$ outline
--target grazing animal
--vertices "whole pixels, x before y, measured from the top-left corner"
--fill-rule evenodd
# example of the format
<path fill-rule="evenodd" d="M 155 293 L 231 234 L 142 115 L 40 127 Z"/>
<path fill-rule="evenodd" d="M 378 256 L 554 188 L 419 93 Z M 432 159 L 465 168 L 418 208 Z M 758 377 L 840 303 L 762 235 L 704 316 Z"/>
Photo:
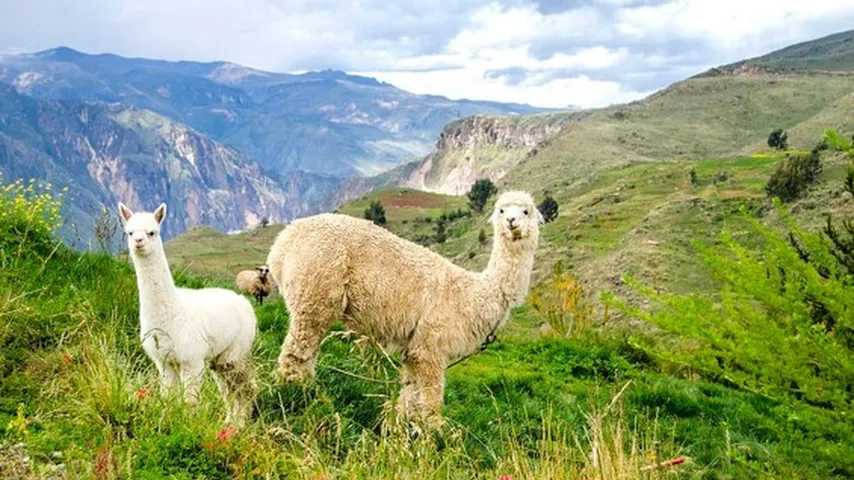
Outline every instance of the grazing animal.
<path fill-rule="evenodd" d="M 254 296 L 259 305 L 262 305 L 264 298 L 270 295 L 273 287 L 269 277 L 270 270 L 267 265 L 263 265 L 251 270 L 243 270 L 238 273 L 235 280 L 236 287 L 243 292 Z"/>
<path fill-rule="evenodd" d="M 542 218 L 529 193 L 508 191 L 498 198 L 491 219 L 495 238 L 488 266 L 481 272 L 467 271 L 428 249 L 405 240 L 368 221 L 342 215 L 324 214 L 295 221 L 280 233 L 271 249 L 267 262 L 289 309 L 291 321 L 279 358 L 278 375 L 285 380 L 300 380 L 313 377 L 318 346 L 333 321 L 342 318 L 350 329 L 402 350 L 402 386 L 397 409 L 406 416 L 441 420 L 445 371 L 450 362 L 472 354 L 488 341 L 507 318 L 510 308 L 521 303 L 527 295 Z"/>
<path fill-rule="evenodd" d="M 250 352 L 256 331 L 256 319 L 253 308 L 246 298 L 230 290 L 214 288 L 196 289 L 176 288 L 166 258 L 160 233 L 162 223 L 166 215 L 166 204 L 161 204 L 153 213 L 143 212 L 135 213 L 120 202 L 118 208 L 126 235 L 129 253 L 134 265 L 139 293 L 140 331 L 143 349 L 155 365 L 159 373 L 162 391 L 166 392 L 178 385 L 183 386 L 185 398 L 190 403 L 196 403 L 205 370 L 209 366 L 215 372 L 217 382 L 224 399 L 229 405 L 228 422 L 241 425 L 250 414 L 255 391 Z"/>

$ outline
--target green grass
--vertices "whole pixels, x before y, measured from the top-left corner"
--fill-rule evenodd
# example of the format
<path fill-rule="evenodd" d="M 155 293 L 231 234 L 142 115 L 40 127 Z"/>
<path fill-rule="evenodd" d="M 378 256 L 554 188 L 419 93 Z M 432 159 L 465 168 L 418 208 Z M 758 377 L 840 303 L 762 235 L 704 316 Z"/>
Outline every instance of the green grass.
<path fill-rule="evenodd" d="M 439 433 L 416 435 L 388 414 L 398 392 L 396 359 L 336 328 L 322 345 L 316 382 L 309 385 L 275 385 L 271 376 L 289 320 L 281 299 L 257 308 L 259 331 L 253 353 L 261 386 L 254 419 L 240 433 L 223 430 L 224 409 L 210 380 L 205 384 L 201 405 L 190 409 L 177 399 L 158 397 L 154 370 L 138 342 L 137 299 L 133 272 L 126 263 L 98 254 L 79 254 L 60 247 L 54 250 L 21 250 L 0 269 L 0 446 L 20 443 L 33 464 L 27 469 L 35 478 L 58 472 L 70 478 L 494 478 L 507 473 L 515 478 L 843 478 L 854 472 L 850 426 L 843 413 L 776 400 L 689 373 L 676 373 L 649 357 L 633 337 L 614 330 L 567 339 L 540 333 L 541 320 L 527 305 L 517 309 L 499 341 L 483 353 L 449 369 L 445 413 L 448 425 Z M 741 158 L 729 162 L 710 161 L 707 171 L 767 168 L 769 164 Z M 640 471 L 640 467 L 679 455 L 691 457 L 689 463 L 671 470 Z M 222 283 L 217 277 L 180 274 L 177 282 L 194 287 Z M 652 182 L 636 188 L 641 199 L 668 193 L 669 189 Z M 20 458 L 13 456 L 0 460 L 0 474 L 13 467 Z M 595 450 L 599 459 L 594 467 L 589 456 Z"/>

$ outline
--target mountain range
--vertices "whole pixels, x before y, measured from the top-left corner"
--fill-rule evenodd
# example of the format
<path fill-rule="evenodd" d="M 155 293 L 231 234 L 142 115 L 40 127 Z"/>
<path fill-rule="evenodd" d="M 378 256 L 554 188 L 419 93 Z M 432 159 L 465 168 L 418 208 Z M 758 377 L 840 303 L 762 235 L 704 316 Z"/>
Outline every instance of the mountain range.
<path fill-rule="evenodd" d="M 123 57 L 110 54 L 92 55 L 62 47 L 31 54 L 0 56 L 0 128 L 0 171 L 7 177 L 49 179 L 71 191 L 66 204 L 71 222 L 84 239 L 97 209 L 121 199 L 148 208 L 162 200 L 171 202 L 177 220 L 172 235 L 201 222 L 223 230 L 246 228 L 264 217 L 277 222 L 334 207 L 340 186 L 348 180 L 379 174 L 429 153 L 443 127 L 451 121 L 476 114 L 520 115 L 541 111 L 531 106 L 467 100 L 454 101 L 443 97 L 412 94 L 377 80 L 332 70 L 294 74 L 265 72 L 226 62 L 177 62 Z"/>

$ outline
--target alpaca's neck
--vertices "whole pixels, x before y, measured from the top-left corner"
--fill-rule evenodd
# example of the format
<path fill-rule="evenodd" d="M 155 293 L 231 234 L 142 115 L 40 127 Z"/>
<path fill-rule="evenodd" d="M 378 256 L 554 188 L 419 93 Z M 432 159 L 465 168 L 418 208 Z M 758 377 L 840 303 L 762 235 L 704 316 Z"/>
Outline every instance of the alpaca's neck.
<path fill-rule="evenodd" d="M 497 298 L 501 305 L 502 311 L 521 303 L 527 295 L 534 258 L 534 250 L 525 242 L 508 242 L 497 237 L 494 242 L 490 260 L 484 272 L 484 279 L 491 289 L 499 293 Z"/>
<path fill-rule="evenodd" d="M 143 335 L 152 328 L 163 328 L 169 324 L 180 308 L 176 289 L 165 254 L 161 248 L 144 257 L 135 255 L 131 252 L 136 275 L 139 294 L 141 327 Z"/>

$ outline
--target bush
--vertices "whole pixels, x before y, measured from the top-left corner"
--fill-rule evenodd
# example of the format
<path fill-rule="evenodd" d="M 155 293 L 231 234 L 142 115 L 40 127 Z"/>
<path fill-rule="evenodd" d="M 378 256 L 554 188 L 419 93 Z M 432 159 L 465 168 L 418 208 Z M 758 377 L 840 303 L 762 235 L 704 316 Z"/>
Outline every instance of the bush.
<path fill-rule="evenodd" d="M 491 180 L 487 179 L 479 179 L 473 185 L 467 195 L 471 209 L 477 212 L 482 212 L 486 203 L 491 196 L 497 193 L 497 189 Z"/>
<path fill-rule="evenodd" d="M 39 185 L 34 182 L 25 183 L 20 180 L 0 187 L 0 265 L 7 265 L 11 259 L 24 255 L 34 255 L 43 256 L 49 254 L 57 245 L 54 234 L 60 220 L 61 200 L 53 195 L 50 184 Z"/>
<path fill-rule="evenodd" d="M 364 218 L 370 220 L 377 225 L 385 225 L 387 222 L 385 214 L 385 210 L 382 204 L 379 200 L 376 200 L 371 202 L 370 206 L 364 212 Z"/>
<path fill-rule="evenodd" d="M 559 206 L 557 202 L 554 198 L 547 194 L 544 199 L 538 206 L 538 209 L 542 215 L 545 223 L 549 223 L 557 218 L 559 211 Z"/>
<path fill-rule="evenodd" d="M 767 142 L 768 146 L 780 150 L 784 150 L 788 147 L 787 140 L 787 133 L 783 130 L 778 128 L 772 131 L 769 135 Z"/>
<path fill-rule="evenodd" d="M 436 222 L 434 229 L 434 235 L 433 240 L 437 243 L 444 243 L 447 239 L 447 235 L 445 223 L 447 222 L 441 219 Z"/>
<path fill-rule="evenodd" d="M 571 337 L 577 337 L 591 328 L 594 320 L 594 309 L 584 290 L 583 286 L 571 273 L 564 271 L 560 262 L 555 265 L 551 276 L 532 291 L 529 300 L 530 305 L 544 319 L 550 330 L 560 336 Z"/>
<path fill-rule="evenodd" d="M 789 202 L 799 197 L 806 188 L 816 180 L 821 170 L 820 155 L 816 152 L 809 153 L 798 153 L 790 154 L 780 163 L 772 174 L 765 188 L 768 197 L 776 197 L 785 202 Z"/>
<path fill-rule="evenodd" d="M 713 295 L 681 295 L 661 294 L 633 283 L 634 287 L 659 307 L 651 312 L 626 307 L 625 303 L 611 301 L 624 310 L 662 329 L 660 337 L 681 338 L 682 342 L 647 342 L 644 348 L 667 364 L 684 367 L 720 382 L 783 401 L 803 402 L 812 406 L 839 412 L 850 411 L 853 404 L 850 386 L 854 384 L 854 277 L 833 253 L 832 243 L 825 236 L 805 232 L 784 216 L 788 232 L 777 231 L 745 217 L 751 227 L 738 238 L 729 232 L 722 233 L 718 246 L 698 246 L 704 262 L 720 282 L 720 290 Z"/>
<path fill-rule="evenodd" d="M 854 156 L 854 145 L 852 145 L 852 140 L 848 139 L 843 136 L 835 129 L 826 129 L 823 135 L 823 143 L 830 149 L 836 151 L 850 153 L 848 154 Z"/>

